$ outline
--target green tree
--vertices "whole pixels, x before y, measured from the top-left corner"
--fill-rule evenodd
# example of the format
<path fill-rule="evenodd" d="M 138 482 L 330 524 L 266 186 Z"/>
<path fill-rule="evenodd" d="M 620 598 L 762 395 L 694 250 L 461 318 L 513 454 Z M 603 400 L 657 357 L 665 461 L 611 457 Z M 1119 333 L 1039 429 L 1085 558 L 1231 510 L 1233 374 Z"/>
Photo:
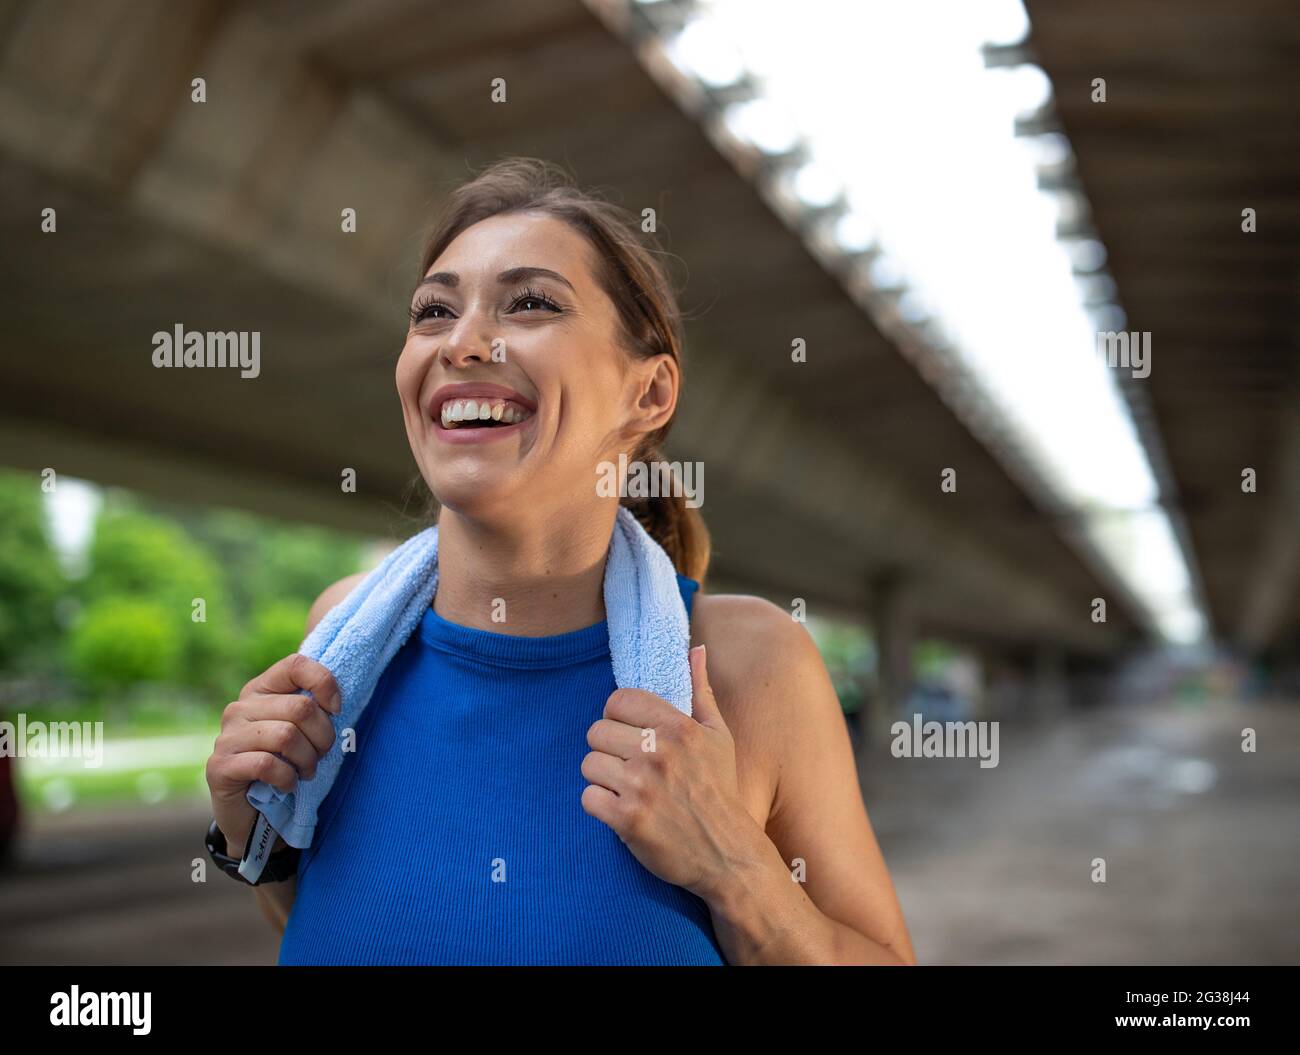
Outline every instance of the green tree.
<path fill-rule="evenodd" d="M 177 677 L 183 642 L 175 618 L 159 602 L 121 597 L 109 597 L 95 602 L 83 612 L 69 639 L 69 659 L 73 673 L 94 690 L 120 697 L 139 683 L 169 681 Z"/>
<path fill-rule="evenodd" d="M 214 555 L 225 575 L 230 611 L 240 627 L 239 658 L 226 694 L 235 693 L 249 678 L 298 648 L 302 641 L 305 619 L 311 604 L 328 584 L 361 570 L 362 546 L 360 538 L 317 526 L 283 523 L 236 510 L 174 507 L 174 516 L 185 525 L 187 532 Z"/>
<path fill-rule="evenodd" d="M 276 602 L 295 601 L 310 605 L 326 586 L 361 569 L 362 545 L 357 537 L 310 525 L 284 523 L 229 509 L 176 509 L 175 514 L 191 535 L 213 554 L 225 572 L 232 610 L 245 626 L 256 612 Z"/>
<path fill-rule="evenodd" d="M 271 604 L 257 611 L 253 618 L 243 659 L 248 670 L 253 673 L 261 672 L 287 655 L 296 652 L 304 637 L 304 631 L 309 605 L 305 603 L 286 601 Z"/>
<path fill-rule="evenodd" d="M 40 476 L 28 473 L 0 472 L 0 672 L 9 673 L 47 665 L 53 657 L 60 635 L 55 605 L 66 586 L 66 581 L 48 537 Z"/>
<path fill-rule="evenodd" d="M 211 692 L 230 687 L 235 622 L 229 609 L 222 570 L 214 559 L 177 524 L 145 512 L 118 492 L 106 496 L 90 549 L 90 570 L 79 591 L 90 607 L 105 600 L 127 598 L 154 603 L 165 616 L 181 645 L 176 675 L 182 683 Z"/>

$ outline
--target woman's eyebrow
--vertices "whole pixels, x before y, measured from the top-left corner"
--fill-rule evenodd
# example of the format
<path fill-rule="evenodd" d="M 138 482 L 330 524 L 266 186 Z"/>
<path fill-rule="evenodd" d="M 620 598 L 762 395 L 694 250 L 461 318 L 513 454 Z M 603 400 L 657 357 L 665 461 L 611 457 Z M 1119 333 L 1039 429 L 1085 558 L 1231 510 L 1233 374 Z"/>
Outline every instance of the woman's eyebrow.
<path fill-rule="evenodd" d="M 532 278 L 552 278 L 562 283 L 576 294 L 576 289 L 562 274 L 547 268 L 528 266 L 520 266 L 502 271 L 496 277 L 496 281 L 503 285 L 514 284 Z M 436 284 L 455 289 L 459 283 L 460 276 L 456 272 L 442 271 L 432 273 L 424 277 L 416 288 L 429 284 Z"/>

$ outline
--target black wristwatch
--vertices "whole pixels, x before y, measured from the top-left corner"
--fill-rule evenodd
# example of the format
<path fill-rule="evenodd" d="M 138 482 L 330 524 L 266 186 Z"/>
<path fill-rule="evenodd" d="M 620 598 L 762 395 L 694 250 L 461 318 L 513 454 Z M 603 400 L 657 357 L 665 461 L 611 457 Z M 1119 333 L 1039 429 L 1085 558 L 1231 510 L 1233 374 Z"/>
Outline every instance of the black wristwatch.
<path fill-rule="evenodd" d="M 239 873 L 241 858 L 229 856 L 226 838 L 214 819 L 208 828 L 205 844 L 210 857 L 226 874 L 247 885 L 258 885 L 263 883 L 284 881 L 296 875 L 301 850 L 287 846 L 270 854 L 262 873 L 255 882 L 251 882 Z"/>

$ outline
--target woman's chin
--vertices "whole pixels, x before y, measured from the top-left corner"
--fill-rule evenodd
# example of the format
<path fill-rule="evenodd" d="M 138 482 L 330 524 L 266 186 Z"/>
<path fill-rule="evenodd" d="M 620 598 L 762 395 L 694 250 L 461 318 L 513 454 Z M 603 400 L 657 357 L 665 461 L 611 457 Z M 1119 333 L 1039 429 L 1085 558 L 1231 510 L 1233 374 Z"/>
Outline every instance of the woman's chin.
<path fill-rule="evenodd" d="M 441 508 L 450 510 L 458 515 L 472 520 L 489 521 L 510 516 L 510 510 L 518 507 L 518 499 L 512 497 L 514 490 L 507 480 L 507 474 L 486 472 L 467 477 L 458 473 L 455 480 L 440 476 L 431 481 L 426 479 Z"/>

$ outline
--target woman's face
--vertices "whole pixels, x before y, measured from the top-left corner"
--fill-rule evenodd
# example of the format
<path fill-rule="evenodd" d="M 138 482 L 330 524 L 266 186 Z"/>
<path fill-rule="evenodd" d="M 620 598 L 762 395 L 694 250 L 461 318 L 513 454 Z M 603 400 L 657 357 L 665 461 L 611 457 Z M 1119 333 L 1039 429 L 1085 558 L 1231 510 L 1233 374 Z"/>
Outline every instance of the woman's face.
<path fill-rule="evenodd" d="M 396 380 L 410 446 L 425 480 L 442 505 L 471 518 L 519 517 L 561 508 L 596 495 L 597 465 L 631 449 L 639 435 L 665 424 L 676 398 L 677 372 L 670 355 L 637 362 L 617 342 L 617 311 L 592 275 L 590 243 L 566 223 L 544 214 L 519 213 L 486 218 L 463 231 L 432 264 L 411 300 L 412 322 L 397 366 Z"/>

